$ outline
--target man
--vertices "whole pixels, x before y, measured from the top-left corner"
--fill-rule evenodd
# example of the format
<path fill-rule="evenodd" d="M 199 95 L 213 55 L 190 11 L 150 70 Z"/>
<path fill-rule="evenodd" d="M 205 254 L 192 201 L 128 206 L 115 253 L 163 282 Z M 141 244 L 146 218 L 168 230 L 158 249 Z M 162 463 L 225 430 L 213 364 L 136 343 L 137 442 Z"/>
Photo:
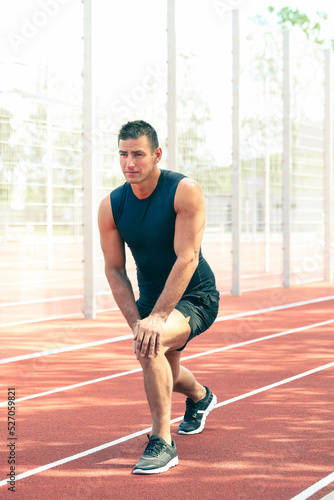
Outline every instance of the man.
<path fill-rule="evenodd" d="M 146 450 L 132 472 L 139 474 L 150 474 L 163 472 L 179 463 L 175 443 L 171 438 L 170 422 L 172 390 L 187 395 L 185 416 L 177 431 L 182 434 L 194 434 L 202 431 L 208 414 L 215 406 L 217 398 L 208 388 L 199 384 L 192 373 L 180 365 L 181 352 L 189 340 L 208 329 L 218 315 L 219 293 L 216 289 L 214 275 L 202 255 L 200 247 L 205 224 L 205 205 L 202 191 L 196 182 L 181 174 L 157 168 L 162 155 L 154 127 L 143 121 L 134 121 L 123 125 L 118 136 L 120 164 L 126 183 L 113 191 L 101 203 L 98 215 L 101 245 L 105 261 L 105 272 L 114 297 L 121 311 L 133 332 L 133 349 L 143 369 L 144 384 L 152 418 L 152 430 Z M 125 243 L 129 246 L 136 262 L 139 291 L 139 298 L 136 303 L 132 287 L 126 273 L 125 258 Z"/>

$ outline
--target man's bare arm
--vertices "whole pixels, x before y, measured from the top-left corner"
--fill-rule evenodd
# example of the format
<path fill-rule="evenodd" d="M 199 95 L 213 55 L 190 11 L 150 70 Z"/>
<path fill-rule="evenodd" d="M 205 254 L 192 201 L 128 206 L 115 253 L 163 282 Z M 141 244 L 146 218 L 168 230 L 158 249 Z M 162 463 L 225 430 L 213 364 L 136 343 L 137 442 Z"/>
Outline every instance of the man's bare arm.
<path fill-rule="evenodd" d="M 125 250 L 124 243 L 114 223 L 109 196 L 102 200 L 99 208 L 98 217 L 98 222 L 100 234 L 100 239 L 102 251 L 104 255 L 105 265 L 105 273 L 112 292 L 116 302 L 132 331 L 140 319 L 131 283 L 127 275 L 125 265 Z"/>

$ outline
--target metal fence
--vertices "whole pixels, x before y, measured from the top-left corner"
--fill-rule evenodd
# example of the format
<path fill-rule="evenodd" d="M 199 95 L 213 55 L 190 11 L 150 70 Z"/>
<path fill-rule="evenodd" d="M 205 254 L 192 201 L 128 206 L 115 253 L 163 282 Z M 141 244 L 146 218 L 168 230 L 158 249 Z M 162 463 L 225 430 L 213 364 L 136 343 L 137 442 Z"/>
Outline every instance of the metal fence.
<path fill-rule="evenodd" d="M 221 18 L 209 10 L 201 21 L 213 24 L 211 40 L 202 40 L 206 54 L 204 59 L 192 54 L 198 35 L 195 16 L 183 28 L 186 32 L 182 40 L 169 46 L 169 62 L 176 54 L 176 120 L 174 124 L 177 140 L 175 151 L 176 168 L 198 181 L 204 192 L 207 209 L 207 225 L 203 242 L 203 252 L 214 270 L 220 292 L 238 294 L 251 289 L 293 285 L 316 280 L 333 280 L 333 117 L 331 53 L 299 37 L 297 31 L 282 33 L 277 29 L 247 25 L 238 11 L 229 11 Z M 0 217 L 1 281 L 0 325 L 16 324 L 85 313 L 86 317 L 116 307 L 105 276 L 96 223 L 97 208 L 102 198 L 123 181 L 118 163 L 117 130 L 127 119 L 144 118 L 156 126 L 164 153 L 161 168 L 168 168 L 172 157 L 168 121 L 172 115 L 173 99 L 167 93 L 174 75 L 166 71 L 165 56 L 146 65 L 144 73 L 132 76 L 132 82 L 116 102 L 107 102 L 105 95 L 96 95 L 89 70 L 91 61 L 98 57 L 97 52 L 88 53 L 94 16 L 89 2 L 85 2 L 85 55 L 84 78 L 78 86 L 66 80 L 44 63 L 24 63 L 3 52 L 0 68 Z M 129 274 L 136 292 L 135 265 L 128 253 Z M 217 68 L 216 48 L 219 44 L 225 47 L 224 57 Z M 216 87 L 212 87 L 212 63 L 216 65 Z M 172 14 L 168 22 L 170 37 L 174 19 Z M 176 32 L 180 21 L 176 10 Z"/>
<path fill-rule="evenodd" d="M 0 77 L 3 84 L 1 95 L 0 127 L 1 217 L 0 226 L 1 248 L 1 295 L 0 320 L 1 324 L 33 320 L 82 312 L 82 280 L 83 268 L 82 245 L 82 220 L 81 113 L 81 90 L 64 84 L 47 66 L 33 66 L 6 60 Z"/>
<path fill-rule="evenodd" d="M 290 65 L 292 73 L 290 77 L 291 106 L 290 113 L 293 118 L 291 122 L 291 163 L 290 167 L 291 197 L 291 218 L 290 222 L 291 236 L 291 250 L 290 279 L 287 283 L 292 285 L 307 281 L 314 281 L 323 279 L 325 275 L 325 230 L 326 220 L 330 215 L 325 212 L 325 188 L 326 184 L 325 167 L 325 109 L 328 105 L 325 101 L 325 56 L 324 51 L 316 47 L 311 47 L 301 39 L 298 32 L 286 37 L 287 52 L 286 57 L 290 57 Z M 293 85 L 294 80 L 299 83 Z M 332 252 L 328 247 L 327 251 Z"/>

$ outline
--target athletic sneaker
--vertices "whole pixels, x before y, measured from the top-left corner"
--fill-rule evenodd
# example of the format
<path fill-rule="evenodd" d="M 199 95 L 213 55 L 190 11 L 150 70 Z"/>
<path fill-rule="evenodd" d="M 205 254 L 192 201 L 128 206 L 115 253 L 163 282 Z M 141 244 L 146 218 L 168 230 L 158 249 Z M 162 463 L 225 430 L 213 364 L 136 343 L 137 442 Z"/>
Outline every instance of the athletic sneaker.
<path fill-rule="evenodd" d="M 196 403 L 190 398 L 186 398 L 186 411 L 183 420 L 179 426 L 178 431 L 179 434 L 197 434 L 203 431 L 206 419 L 207 416 L 210 412 L 215 406 L 217 402 L 217 397 L 212 393 L 208 387 L 204 386 L 207 392 L 205 398 L 204 398 Z"/>
<path fill-rule="evenodd" d="M 149 441 L 143 454 L 134 468 L 133 473 L 136 474 L 150 474 L 161 473 L 178 464 L 178 457 L 174 440 L 170 446 L 164 439 L 157 435 L 150 436 L 149 433 L 147 436 Z"/>

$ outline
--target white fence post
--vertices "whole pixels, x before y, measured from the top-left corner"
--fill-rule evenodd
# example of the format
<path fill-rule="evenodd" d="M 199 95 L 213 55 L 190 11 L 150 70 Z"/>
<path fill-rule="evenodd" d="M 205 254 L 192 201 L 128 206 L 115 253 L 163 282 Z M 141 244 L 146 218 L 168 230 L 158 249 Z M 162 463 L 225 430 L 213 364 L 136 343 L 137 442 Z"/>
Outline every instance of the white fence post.
<path fill-rule="evenodd" d="M 232 141 L 232 295 L 239 296 L 241 292 L 240 287 L 240 247 L 241 225 L 241 208 L 240 185 L 241 166 L 240 163 L 240 34 L 239 11 L 236 9 L 232 9 L 232 41 L 233 39 L 232 51 L 233 59 L 232 63 L 233 67 L 233 98 L 232 121 L 232 132 L 233 136 Z"/>
<path fill-rule="evenodd" d="M 283 33 L 283 204 L 283 286 L 290 289 L 291 283 L 291 193 L 291 169 L 292 147 L 292 134 L 291 111 L 291 89 L 290 46 L 290 32 L 286 29 Z"/>
<path fill-rule="evenodd" d="M 53 269 L 53 243 L 54 245 L 53 236 L 53 132 L 52 127 L 51 104 L 49 99 L 47 103 L 46 132 L 46 149 L 47 147 L 46 156 L 47 180 L 47 191 L 46 195 L 47 205 L 47 267 L 49 270 Z M 50 87 L 51 87 L 50 83 L 50 68 L 47 68 L 47 81 L 48 89 L 47 87 L 48 96 L 49 98 L 51 92 Z"/>
<path fill-rule="evenodd" d="M 95 281 L 94 276 L 94 252 L 96 228 L 97 221 L 95 212 L 96 204 L 95 193 L 96 195 L 95 169 L 93 136 L 95 112 L 94 105 L 92 59 L 92 0 L 83 0 L 84 8 L 84 59 L 83 82 L 83 191 L 84 195 L 83 206 L 83 212 L 84 222 L 83 226 L 84 242 L 84 312 L 85 318 L 95 319 L 96 313 Z"/>
<path fill-rule="evenodd" d="M 265 84 L 265 107 L 266 111 L 265 126 L 265 160 L 264 191 L 264 232 L 265 254 L 265 273 L 269 272 L 270 268 L 270 222 L 271 218 L 270 211 L 270 165 L 269 138 L 269 127 L 270 129 L 269 120 L 269 84 L 268 77 L 265 77 L 264 86 Z"/>
<path fill-rule="evenodd" d="M 168 135 L 167 140 L 168 162 L 168 170 L 178 171 L 177 152 L 177 108 L 176 73 L 176 39 L 175 16 L 175 0 L 167 0 L 167 42 L 168 52 L 167 69 L 168 73 L 167 104 L 167 113 Z"/>
<path fill-rule="evenodd" d="M 324 131 L 324 153 L 325 175 L 324 198 L 325 226 L 325 258 L 324 279 L 327 281 L 333 281 L 333 251 L 332 247 L 333 235 L 333 182 L 334 178 L 333 173 L 333 83 L 332 50 L 327 48 L 324 52 L 325 58 L 325 108 Z"/>

